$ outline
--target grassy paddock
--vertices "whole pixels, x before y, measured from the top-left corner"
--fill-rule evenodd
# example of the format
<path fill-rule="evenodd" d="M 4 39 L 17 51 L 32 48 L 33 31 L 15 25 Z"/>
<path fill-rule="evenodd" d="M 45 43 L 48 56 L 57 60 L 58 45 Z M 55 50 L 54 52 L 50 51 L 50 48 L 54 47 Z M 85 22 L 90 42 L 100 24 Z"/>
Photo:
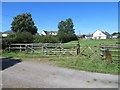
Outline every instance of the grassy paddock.
<path fill-rule="evenodd" d="M 79 55 L 81 56 L 44 56 L 44 55 L 40 53 L 41 54 L 32 53 L 28 53 L 28 54 L 24 52 L 20 53 L 21 52 L 11 52 L 9 53 L 3 53 L 2 56 L 4 57 L 8 57 L 19 58 L 23 60 L 32 60 L 30 59 L 34 60 L 32 59 L 36 60 L 41 59 L 43 61 L 51 62 L 63 67 L 73 68 L 75 69 L 88 71 L 93 72 L 105 73 L 114 74 L 118 74 L 119 69 L 118 64 L 119 63 L 114 62 L 111 64 L 107 61 L 100 59 L 100 57 L 95 55 L 94 55 L 90 58 L 86 57 L 82 55 L 83 56 Z M 98 45 L 102 43 L 107 44 L 114 44 L 119 41 L 115 40 L 82 40 L 81 42 L 80 40 L 80 45 L 83 47 L 87 45 Z M 76 45 L 77 43 L 77 41 L 72 41 L 64 44 L 65 47 L 69 47 L 70 46 L 71 48 L 71 45 Z M 91 48 L 94 49 L 94 48 L 95 47 Z"/>
<path fill-rule="evenodd" d="M 114 40 L 110 39 L 111 40 L 79 40 L 80 45 L 83 46 L 89 45 L 96 46 L 100 45 L 101 44 L 115 44 L 119 42 L 118 40 Z M 67 46 L 65 47 L 78 44 L 78 41 L 70 41 L 72 42 L 65 43 L 64 46 Z"/>

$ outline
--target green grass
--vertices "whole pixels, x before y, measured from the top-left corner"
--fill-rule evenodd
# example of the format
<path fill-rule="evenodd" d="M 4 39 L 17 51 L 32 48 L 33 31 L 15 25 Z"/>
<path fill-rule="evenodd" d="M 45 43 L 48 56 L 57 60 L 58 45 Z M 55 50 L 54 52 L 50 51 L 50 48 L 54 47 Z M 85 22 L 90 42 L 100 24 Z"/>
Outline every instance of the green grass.
<path fill-rule="evenodd" d="M 79 43 L 80 43 L 80 51 L 84 50 L 87 46 L 90 46 L 91 49 L 92 49 L 92 51 L 88 47 L 87 50 L 84 51 L 84 54 L 90 55 L 92 53 L 92 51 L 96 53 L 96 55 L 98 55 L 99 56 L 101 52 L 100 52 L 100 47 L 99 46 L 100 44 L 115 44 L 119 42 L 118 40 L 112 40 L 112 39 L 109 39 L 109 40 L 79 40 Z M 71 42 L 66 43 L 63 45 L 63 47 L 72 47 L 78 44 L 78 41 L 71 41 Z M 111 52 L 113 56 L 118 56 L 118 52 Z M 118 58 L 117 57 L 113 57 L 113 60 L 118 60 Z M 110 48 L 110 50 L 119 50 L 114 48 Z M 119 49 L 120 49 L 120 48 Z M 99 58 L 99 57 L 98 57 Z"/>
<path fill-rule="evenodd" d="M 3 53 L 2 56 L 3 57 L 8 57 L 21 58 L 36 58 L 47 57 L 42 55 L 43 54 L 36 53 L 32 53 L 20 52 L 22 53 L 18 52 L 11 52 L 7 53 Z"/>
<path fill-rule="evenodd" d="M 83 46 L 89 45 L 96 46 L 100 45 L 101 44 L 115 44 L 119 41 L 117 40 L 79 40 L 80 45 Z M 68 45 L 68 47 L 73 45 L 73 46 L 79 43 L 77 42 L 79 41 L 73 41 L 66 43 L 63 45 L 67 47 Z"/>
<path fill-rule="evenodd" d="M 118 63 L 114 62 L 112 64 L 110 63 L 106 60 L 106 61 L 101 59 L 101 56 L 100 58 L 98 47 L 94 47 L 95 44 L 97 46 L 102 43 L 107 44 L 114 44 L 119 41 L 115 40 L 80 40 L 81 49 L 85 49 L 83 48 L 87 45 L 90 45 L 92 50 L 95 51 L 97 49 L 98 51 L 94 53 L 91 57 L 91 58 L 83 56 L 84 55 L 76 56 L 69 56 L 71 55 L 67 56 L 68 55 L 64 56 L 44 56 L 42 53 L 38 54 L 34 53 L 30 53 L 22 52 L 23 53 L 18 52 L 14 53 L 16 52 L 4 53 L 1 55 L 4 57 L 8 57 L 19 58 L 23 60 L 25 60 L 25 58 L 30 58 L 26 60 L 28 60 L 32 59 L 37 60 L 39 57 L 39 59 L 41 58 L 44 62 L 44 60 L 48 62 L 51 62 L 63 67 L 72 68 L 80 70 L 88 71 L 93 72 L 105 73 L 114 74 L 118 74 Z M 77 44 L 79 42 L 77 41 L 73 41 L 66 43 L 62 46 L 67 47 L 71 47 Z M 86 52 L 83 53 L 87 54 L 91 54 L 91 50 L 87 49 Z"/>
<path fill-rule="evenodd" d="M 52 62 L 53 61 L 59 65 L 63 67 L 74 68 L 75 69 L 87 71 L 94 72 L 105 73 L 114 74 L 118 74 L 118 64 L 113 62 L 112 64 L 106 61 L 102 61 L 101 59 L 101 61 L 95 60 L 94 61 L 90 59 L 86 59 L 85 57 L 59 57 L 55 58 L 56 57 L 50 59 L 51 58 L 49 58 Z"/>
<path fill-rule="evenodd" d="M 94 59 L 93 61 L 91 58 L 87 58 L 84 56 L 45 56 L 33 53 L 34 54 L 28 53 L 30 54 L 27 54 L 23 52 L 24 53 L 18 53 L 20 52 L 16 53 L 12 52 L 10 53 L 4 53 L 3 56 L 6 57 L 10 57 L 19 58 L 23 60 L 31 60 L 35 59 L 33 60 L 41 59 L 46 62 L 46 61 L 49 62 L 57 64 L 58 66 L 70 68 L 81 70 L 93 72 L 103 73 L 114 74 L 118 74 L 118 64 L 114 62 L 112 64 L 107 61 L 100 59 L 102 60 L 99 60 L 95 58 Z"/>

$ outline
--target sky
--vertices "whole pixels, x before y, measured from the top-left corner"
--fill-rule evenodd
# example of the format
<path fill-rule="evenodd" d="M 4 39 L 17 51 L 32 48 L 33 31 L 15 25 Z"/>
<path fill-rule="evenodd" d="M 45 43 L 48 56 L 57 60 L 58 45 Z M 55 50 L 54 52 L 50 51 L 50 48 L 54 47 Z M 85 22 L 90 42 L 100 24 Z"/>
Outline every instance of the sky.
<path fill-rule="evenodd" d="M 99 29 L 100 30 L 109 32 L 111 34 L 114 32 L 118 32 L 118 3 L 116 2 L 2 2 L 2 31 L 11 30 L 11 24 L 13 20 L 13 16 L 14 17 L 19 14 L 28 13 L 30 13 L 31 14 L 36 26 L 37 26 L 38 30 L 38 34 L 42 32 L 42 30 L 53 31 L 57 31 L 58 29 L 58 24 L 61 20 L 65 20 L 64 21 L 68 18 L 70 18 L 73 20 L 75 32 L 77 34 L 91 34 L 95 32 L 95 31 Z"/>

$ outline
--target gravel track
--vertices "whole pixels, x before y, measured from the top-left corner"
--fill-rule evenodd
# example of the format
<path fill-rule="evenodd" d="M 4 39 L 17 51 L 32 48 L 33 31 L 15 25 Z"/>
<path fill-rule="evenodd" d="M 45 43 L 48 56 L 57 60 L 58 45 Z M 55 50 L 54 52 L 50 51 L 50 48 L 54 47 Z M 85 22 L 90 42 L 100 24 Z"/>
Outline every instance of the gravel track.
<path fill-rule="evenodd" d="M 62 68 L 51 64 L 43 63 L 39 63 L 31 61 L 24 61 L 17 64 L 2 71 L 2 80 L 3 88 L 118 88 L 118 77 L 117 75 L 103 74 L 99 73 L 95 73 L 83 71 L 75 70 L 66 68 Z"/>

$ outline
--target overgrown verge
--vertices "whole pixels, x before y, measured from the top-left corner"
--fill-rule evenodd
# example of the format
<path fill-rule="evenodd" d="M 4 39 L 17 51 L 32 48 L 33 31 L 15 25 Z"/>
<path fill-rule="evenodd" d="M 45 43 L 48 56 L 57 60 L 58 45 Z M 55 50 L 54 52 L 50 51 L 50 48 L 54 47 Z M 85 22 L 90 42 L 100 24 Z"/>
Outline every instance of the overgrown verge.
<path fill-rule="evenodd" d="M 45 61 L 56 64 L 59 66 L 64 67 L 71 68 L 79 70 L 94 72 L 103 73 L 109 74 L 113 74 L 117 75 L 119 73 L 120 75 L 120 72 L 118 72 L 119 70 L 118 63 L 114 62 L 112 64 L 104 60 L 92 60 L 91 58 L 87 58 L 83 56 L 45 56 L 41 54 L 29 53 L 28 54 L 24 52 L 22 53 L 17 52 L 17 53 L 12 52 L 10 53 L 3 53 L 2 56 L 4 57 L 8 57 L 19 58 L 23 60 L 23 61 L 26 60 L 33 60 L 37 61 L 35 60 L 42 59 L 40 60 L 47 62 Z M 40 62 L 39 60 L 38 62 Z"/>

